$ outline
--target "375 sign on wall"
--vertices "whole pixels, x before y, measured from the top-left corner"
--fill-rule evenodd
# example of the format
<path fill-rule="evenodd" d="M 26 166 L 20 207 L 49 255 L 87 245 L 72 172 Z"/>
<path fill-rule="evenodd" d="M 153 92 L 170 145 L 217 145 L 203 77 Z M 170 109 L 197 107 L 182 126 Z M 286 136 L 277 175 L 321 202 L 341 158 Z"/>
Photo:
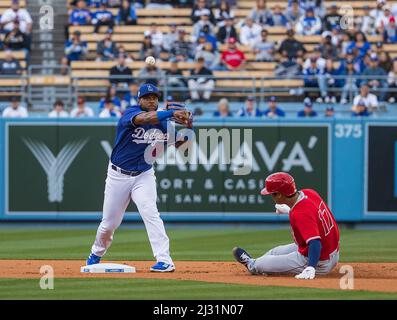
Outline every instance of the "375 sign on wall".
<path fill-rule="evenodd" d="M 263 185 L 264 179 L 269 173 L 277 171 L 287 171 L 294 175 L 298 185 L 318 190 L 326 200 L 329 196 L 329 165 L 330 127 L 325 124 L 296 125 L 292 124 L 255 126 L 235 123 L 227 127 L 216 124 L 198 124 L 195 129 L 196 136 L 206 130 L 212 134 L 223 131 L 223 138 L 235 131 L 249 132 L 249 143 L 245 140 L 241 143 L 245 156 L 251 160 L 249 175 L 236 175 L 233 168 L 241 157 L 240 149 L 231 154 L 230 164 L 212 163 L 230 139 L 221 139 L 208 154 L 209 162 L 202 161 L 206 156 L 201 144 L 195 145 L 198 162 L 190 163 L 171 162 L 167 148 L 162 160 L 168 161 L 155 163 L 159 210 L 163 213 L 253 214 L 274 213 L 273 203 L 258 194 Z M 10 122 L 6 123 L 6 151 L 5 168 L 6 192 L 5 196 L 6 214 L 101 214 L 104 188 L 108 163 L 116 130 L 114 122 L 91 122 L 87 121 L 67 122 L 42 122 L 38 123 Z M 135 212 L 135 206 L 130 206 L 129 210 Z"/>

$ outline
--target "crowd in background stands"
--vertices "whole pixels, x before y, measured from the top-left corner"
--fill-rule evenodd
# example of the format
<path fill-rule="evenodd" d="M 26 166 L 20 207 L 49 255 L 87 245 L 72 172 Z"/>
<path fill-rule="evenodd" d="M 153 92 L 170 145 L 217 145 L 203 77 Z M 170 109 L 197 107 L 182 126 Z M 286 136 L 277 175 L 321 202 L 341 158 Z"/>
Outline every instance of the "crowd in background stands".
<path fill-rule="evenodd" d="M 130 91 L 121 99 L 117 97 L 115 87 L 110 87 L 107 97 L 100 100 L 100 111 L 97 116 L 93 109 L 86 105 L 85 99 L 82 97 L 77 98 L 77 104 L 70 112 L 66 111 L 64 103 L 59 99 L 54 103 L 53 108 L 48 114 L 48 118 L 86 118 L 99 116 L 99 118 L 117 118 L 121 117 L 123 110 L 131 104 L 136 104 L 136 97 L 138 86 L 135 82 L 130 82 Z M 258 119 L 263 118 L 283 118 L 287 114 L 278 106 L 276 96 L 271 96 L 268 100 L 266 110 L 260 110 L 255 104 L 255 96 L 248 96 L 245 101 L 244 105 L 235 114 L 230 111 L 228 99 L 224 98 L 220 99 L 217 106 L 217 110 L 213 114 L 214 117 L 222 118 L 239 117 L 254 118 Z M 376 96 L 370 93 L 368 86 L 363 85 L 358 96 L 355 97 L 355 107 L 350 114 L 354 117 L 361 116 L 371 116 L 371 110 L 378 108 L 378 102 Z M 331 118 L 335 117 L 335 110 L 331 105 L 327 106 L 323 115 L 321 115 L 313 109 L 313 104 L 309 98 L 305 98 L 303 104 L 303 109 L 298 111 L 296 115 L 300 118 L 312 118 L 321 116 L 327 118 Z M 9 118 L 25 118 L 29 116 L 27 109 L 21 105 L 18 97 L 11 97 L 11 105 L 5 108 L 2 113 L 2 117 Z M 195 116 L 201 116 L 203 113 L 203 109 L 197 108 L 193 111 Z M 164 106 L 169 102 L 173 101 L 173 96 L 168 96 L 164 102 Z M 371 105 L 371 109 L 367 107 L 367 104 Z"/>
<path fill-rule="evenodd" d="M 351 91 L 355 97 L 359 96 L 360 86 L 368 86 L 372 91 L 379 89 L 379 102 L 395 102 L 394 94 L 386 94 L 389 87 L 397 88 L 397 64 L 383 48 L 383 43 L 397 43 L 397 25 L 394 17 L 397 13 L 397 6 L 389 7 L 385 0 L 377 0 L 377 6 L 373 9 L 364 6 L 365 14 L 354 18 L 354 25 L 348 29 L 343 28 L 338 6 L 332 3 L 326 7 L 322 0 L 289 0 L 287 8 L 283 11 L 279 5 L 268 10 L 265 0 L 256 0 L 256 6 L 244 20 L 236 21 L 234 12 L 237 1 L 221 0 L 217 1 L 195 0 L 168 1 L 166 5 L 161 1 L 149 1 L 145 8 L 192 7 L 191 18 L 193 29 L 191 34 L 187 35 L 183 26 L 169 25 L 169 31 L 163 34 L 154 22 L 144 33 L 144 39 L 138 55 L 133 57 L 122 46 L 112 40 L 112 32 L 115 25 L 129 25 L 140 24 L 136 9 L 145 7 L 144 1 L 122 0 L 77 0 L 70 14 L 70 25 L 94 25 L 96 33 L 101 25 L 107 26 L 108 30 L 97 46 L 96 57 L 98 61 L 117 61 L 117 65 L 110 70 L 110 75 L 132 75 L 132 71 L 125 65 L 130 61 L 143 60 L 148 56 L 153 56 L 160 61 L 172 61 L 171 70 L 162 70 L 156 66 L 147 66 L 140 71 L 140 75 L 157 86 L 164 73 L 168 76 L 168 86 L 189 89 L 191 101 L 208 100 L 215 85 L 212 70 L 243 70 L 247 65 L 247 60 L 243 52 L 238 49 L 240 45 L 249 46 L 258 61 L 277 62 L 275 76 L 289 78 L 301 75 L 304 79 L 304 94 L 308 97 L 313 88 L 320 92 L 316 102 L 336 103 L 335 87 L 340 89 L 340 103 L 344 104 L 348 102 Z M 81 33 L 77 30 L 65 46 L 66 62 L 83 59 L 87 52 L 87 43 L 81 40 Z M 322 40 L 309 55 L 302 42 L 296 39 L 295 35 L 322 35 Z M 275 26 L 287 27 L 286 37 L 278 43 L 270 40 L 267 28 Z M 182 61 L 196 61 L 196 67 L 189 73 L 197 78 L 184 78 L 177 65 Z M 376 43 L 376 48 L 372 48 L 367 39 L 367 35 L 383 35 L 383 42 Z M 128 87 L 128 80 L 112 80 L 112 85 Z M 113 16 L 108 7 L 119 8 L 117 16 Z M 360 75 L 369 76 L 371 80 L 360 80 Z M 219 50 L 220 44 L 227 44 L 224 51 Z M 372 108 L 365 99 L 360 99 L 365 103 L 367 108 Z M 86 7 L 97 8 L 92 13 Z M 357 104 L 353 109 L 359 109 Z"/>
<path fill-rule="evenodd" d="M 20 75 L 22 72 L 22 68 L 18 60 L 15 58 L 13 53 L 17 51 L 22 51 L 24 54 L 26 59 L 28 61 L 31 42 L 32 23 L 33 23 L 32 19 L 29 13 L 26 9 L 20 7 L 20 4 L 18 0 L 12 0 L 11 7 L 4 11 L 0 18 L 0 50 L 5 51 L 5 58 L 0 60 L 0 75 Z"/>

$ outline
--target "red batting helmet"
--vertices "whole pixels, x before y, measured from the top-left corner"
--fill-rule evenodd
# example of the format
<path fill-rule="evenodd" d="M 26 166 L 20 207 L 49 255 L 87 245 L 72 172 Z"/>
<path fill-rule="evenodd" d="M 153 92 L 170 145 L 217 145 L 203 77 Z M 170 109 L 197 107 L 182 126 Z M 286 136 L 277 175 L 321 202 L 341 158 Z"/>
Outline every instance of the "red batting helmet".
<path fill-rule="evenodd" d="M 265 188 L 261 190 L 261 194 L 264 195 L 273 194 L 271 193 L 279 192 L 284 195 L 289 196 L 293 195 L 297 191 L 295 183 L 293 177 L 287 173 L 283 172 L 278 172 L 268 176 L 265 181 Z"/>

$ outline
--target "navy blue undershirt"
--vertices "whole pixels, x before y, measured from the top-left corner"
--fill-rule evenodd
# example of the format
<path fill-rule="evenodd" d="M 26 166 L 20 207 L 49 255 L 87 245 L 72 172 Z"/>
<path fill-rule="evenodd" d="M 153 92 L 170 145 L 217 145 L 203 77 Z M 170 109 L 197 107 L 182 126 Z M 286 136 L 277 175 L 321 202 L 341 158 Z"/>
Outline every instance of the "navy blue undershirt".
<path fill-rule="evenodd" d="M 316 268 L 317 265 L 319 261 L 321 252 L 321 244 L 320 239 L 314 239 L 309 242 L 308 255 L 309 263 L 308 261 L 308 266 L 310 266 Z"/>

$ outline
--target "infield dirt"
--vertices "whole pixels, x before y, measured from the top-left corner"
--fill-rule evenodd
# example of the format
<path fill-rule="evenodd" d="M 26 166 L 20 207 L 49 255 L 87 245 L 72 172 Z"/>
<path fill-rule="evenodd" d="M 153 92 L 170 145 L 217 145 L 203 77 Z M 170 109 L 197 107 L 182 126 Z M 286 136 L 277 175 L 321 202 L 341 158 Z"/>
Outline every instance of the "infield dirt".
<path fill-rule="evenodd" d="M 274 276 L 252 275 L 242 266 L 235 262 L 175 261 L 176 271 L 171 273 L 155 273 L 148 271 L 153 261 L 105 261 L 109 262 L 122 263 L 136 267 L 137 273 L 127 274 L 86 274 L 80 273 L 80 267 L 85 265 L 85 261 L 71 260 L 0 260 L 0 278 L 34 279 L 42 276 L 39 271 L 42 265 L 49 265 L 53 267 L 55 278 L 151 278 L 202 281 L 206 282 L 268 286 L 277 286 L 340 289 L 340 282 L 344 283 L 343 274 L 338 272 L 343 265 L 349 265 L 353 267 L 354 273 L 354 290 L 359 290 L 385 292 L 397 292 L 397 263 L 351 263 L 339 264 L 330 275 L 322 276 L 317 276 L 315 280 L 297 280 L 290 276 Z"/>

